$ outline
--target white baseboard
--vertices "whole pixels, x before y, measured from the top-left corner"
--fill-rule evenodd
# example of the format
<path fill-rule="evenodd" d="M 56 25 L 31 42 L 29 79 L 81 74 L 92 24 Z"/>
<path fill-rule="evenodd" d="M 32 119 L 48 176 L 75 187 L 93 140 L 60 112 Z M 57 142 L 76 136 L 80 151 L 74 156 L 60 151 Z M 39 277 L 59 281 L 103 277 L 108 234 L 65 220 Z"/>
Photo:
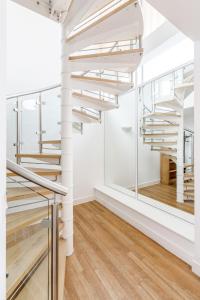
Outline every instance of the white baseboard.
<path fill-rule="evenodd" d="M 192 270 L 196 275 L 200 277 L 200 262 L 199 262 L 194 259 L 193 262 L 192 266 Z"/>
<path fill-rule="evenodd" d="M 160 184 L 160 179 L 157 180 L 146 182 L 139 184 L 138 183 L 138 188 L 142 188 L 155 185 L 158 184 Z"/>
<path fill-rule="evenodd" d="M 137 201 L 136 205 L 131 207 L 126 205 L 125 201 L 120 201 L 110 195 L 106 194 L 104 190 L 98 187 L 95 192 L 95 199 L 100 203 L 117 215 L 130 224 L 139 230 L 166 249 L 187 263 L 192 266 L 193 262 L 194 248 L 193 233 L 193 229 L 194 225 L 186 222 L 188 221 L 178 219 L 176 216 L 170 215 L 166 212 L 162 211 L 159 212 L 158 208 L 150 207 L 151 206 L 145 208 L 146 204 L 141 201 Z M 185 230 L 190 233 L 188 236 L 184 237 Z M 149 214 L 144 215 L 143 210 L 149 211 Z M 151 218 L 152 213 L 156 218 Z M 125 194 L 120 197 L 127 197 Z M 135 203 L 133 199 L 131 199 L 132 203 Z M 176 228 L 176 217 L 177 219 L 177 228 Z M 116 197 L 118 192 L 115 192 Z M 164 217 L 165 213 L 167 215 Z M 164 221 L 162 224 L 162 219 Z"/>
<path fill-rule="evenodd" d="M 94 201 L 95 197 L 94 199 L 94 195 L 89 195 L 91 196 L 83 197 L 82 197 L 74 199 L 74 206 L 81 204 L 83 204 L 89 202 Z"/>

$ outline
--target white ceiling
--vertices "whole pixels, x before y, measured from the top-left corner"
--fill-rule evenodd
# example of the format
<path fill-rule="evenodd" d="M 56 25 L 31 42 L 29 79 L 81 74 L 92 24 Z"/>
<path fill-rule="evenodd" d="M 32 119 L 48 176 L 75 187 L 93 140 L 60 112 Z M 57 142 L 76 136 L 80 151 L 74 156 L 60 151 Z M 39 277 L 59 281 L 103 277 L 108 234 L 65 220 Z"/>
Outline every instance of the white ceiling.
<path fill-rule="evenodd" d="M 190 38 L 194 41 L 199 40 L 200 40 L 200 0 L 147 0 L 150 4 L 172 23 L 181 31 Z"/>

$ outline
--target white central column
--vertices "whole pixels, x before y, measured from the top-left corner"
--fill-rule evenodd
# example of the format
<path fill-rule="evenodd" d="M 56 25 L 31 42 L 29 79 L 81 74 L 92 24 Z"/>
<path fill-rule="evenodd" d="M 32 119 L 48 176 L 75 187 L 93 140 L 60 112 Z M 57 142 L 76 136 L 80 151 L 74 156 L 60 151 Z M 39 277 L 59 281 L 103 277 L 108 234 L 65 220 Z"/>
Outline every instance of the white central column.
<path fill-rule="evenodd" d="M 177 173 L 176 177 L 177 181 L 177 202 L 182 203 L 184 203 L 184 157 L 183 153 L 184 145 L 184 109 L 182 109 L 180 113 L 180 118 L 178 131 L 177 144 L 177 165 L 176 163 Z M 179 100 L 181 100 L 184 107 L 184 100 L 183 98 Z"/>
<path fill-rule="evenodd" d="M 73 109 L 72 101 L 70 85 L 70 73 L 67 54 L 66 36 L 66 32 L 65 23 L 62 26 L 62 72 L 61 95 L 62 102 L 61 107 L 61 156 L 62 180 L 62 185 L 68 188 L 68 195 L 65 197 L 63 197 L 63 211 L 62 218 L 64 222 L 64 229 L 63 238 L 66 239 L 66 256 L 72 255 L 73 251 L 73 144 L 72 121 L 72 107 Z"/>
<path fill-rule="evenodd" d="M 5 67 L 6 55 L 6 0 L 1 0 L 0 3 L 0 136 L 1 140 L 0 155 L 0 299 L 5 300 L 6 298 L 6 105 L 5 95 L 6 91 L 5 74 L 6 65 Z"/>
<path fill-rule="evenodd" d="M 194 66 L 195 70 L 194 75 L 194 177 L 195 199 L 195 244 L 193 266 L 193 270 L 196 274 L 200 276 L 200 163 L 199 159 L 200 149 L 200 117 L 199 119 L 200 113 L 200 41 L 196 41 L 195 44 Z"/>

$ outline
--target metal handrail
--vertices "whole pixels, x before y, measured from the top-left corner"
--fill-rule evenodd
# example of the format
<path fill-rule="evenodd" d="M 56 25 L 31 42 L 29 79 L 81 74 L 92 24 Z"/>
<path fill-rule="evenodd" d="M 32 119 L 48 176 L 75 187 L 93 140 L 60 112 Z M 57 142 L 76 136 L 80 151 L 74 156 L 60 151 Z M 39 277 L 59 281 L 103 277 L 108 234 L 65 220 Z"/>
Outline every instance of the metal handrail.
<path fill-rule="evenodd" d="M 9 100 L 16 98 L 21 97 L 32 95 L 45 92 L 53 89 L 61 87 L 61 84 L 56 84 L 45 88 L 43 88 L 29 92 L 18 93 L 16 94 L 7 96 L 6 99 Z"/>
<path fill-rule="evenodd" d="M 138 86 L 139 87 L 144 87 L 144 86 L 149 84 L 160 79 L 177 71 L 184 68 L 188 67 L 188 66 L 193 64 L 195 62 L 192 60 L 188 62 L 172 69 L 157 76 L 156 76 L 153 78 L 149 80 Z"/>
<path fill-rule="evenodd" d="M 66 196 L 68 192 L 68 189 L 61 185 L 51 181 L 43 177 L 38 175 L 23 167 L 9 160 L 7 160 L 7 169 L 24 178 L 34 183 L 51 191 L 57 194 L 64 196 Z"/>

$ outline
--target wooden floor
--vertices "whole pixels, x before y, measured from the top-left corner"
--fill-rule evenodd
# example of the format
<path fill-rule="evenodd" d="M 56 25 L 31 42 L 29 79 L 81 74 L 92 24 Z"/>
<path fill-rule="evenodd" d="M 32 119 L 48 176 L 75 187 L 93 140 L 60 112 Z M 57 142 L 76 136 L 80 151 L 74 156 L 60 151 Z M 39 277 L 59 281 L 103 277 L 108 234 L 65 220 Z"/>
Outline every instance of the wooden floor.
<path fill-rule="evenodd" d="M 157 184 L 155 185 L 150 186 L 142 188 L 141 188 L 138 190 L 139 194 L 146 196 L 163 203 L 167 204 L 171 206 L 190 213 L 193 214 L 194 214 L 194 203 L 191 201 L 186 202 L 182 204 L 176 202 L 176 187 L 173 185 L 169 185 Z"/>
<path fill-rule="evenodd" d="M 100 205 L 96 201 L 85 204 L 79 205 L 75 207 L 75 251 L 72 257 L 67 258 L 66 265 L 65 292 L 64 300 L 74 300 L 78 299 L 85 300 L 139 300 L 149 300 L 153 299 L 160 300 L 178 300 L 183 299 L 187 300 L 200 299 L 200 278 L 196 277 L 191 271 L 189 266 L 151 240 L 140 232 L 129 225 Z"/>

